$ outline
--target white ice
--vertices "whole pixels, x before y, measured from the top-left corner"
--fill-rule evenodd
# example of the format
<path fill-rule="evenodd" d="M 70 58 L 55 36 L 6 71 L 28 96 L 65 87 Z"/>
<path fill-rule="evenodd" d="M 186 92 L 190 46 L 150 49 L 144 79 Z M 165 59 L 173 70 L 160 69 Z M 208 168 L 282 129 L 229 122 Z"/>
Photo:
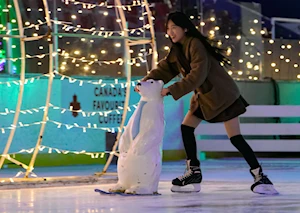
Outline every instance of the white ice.
<path fill-rule="evenodd" d="M 261 160 L 264 171 L 275 185 L 280 194 L 276 196 L 267 196 L 255 194 L 250 191 L 250 187 L 252 180 L 246 163 L 240 159 L 232 159 L 228 160 L 207 160 L 202 162 L 203 181 L 202 186 L 202 192 L 194 194 L 177 194 L 170 191 L 171 184 L 170 183 L 171 179 L 184 172 L 184 161 L 168 163 L 163 163 L 163 167 L 159 189 L 161 196 L 143 197 L 104 196 L 94 192 L 95 187 L 105 190 L 109 189 L 113 184 L 109 184 L 63 187 L 41 188 L 6 190 L 1 189 L 0 196 L 0 213 L 40 212 L 44 213 L 53 212 L 81 212 L 97 212 L 156 213 L 164 212 L 169 213 L 196 212 L 265 213 L 273 213 L 300 212 L 300 161 L 289 159 L 267 159 Z M 90 166 L 76 166 L 78 167 L 58 168 L 36 168 L 36 173 L 41 176 L 74 175 L 89 175 L 96 171 L 102 170 L 100 167 Z M 18 170 L 12 169 L 0 170 L 0 177 L 6 177 Z M 109 170 L 116 170 L 116 166 L 111 166 Z"/>

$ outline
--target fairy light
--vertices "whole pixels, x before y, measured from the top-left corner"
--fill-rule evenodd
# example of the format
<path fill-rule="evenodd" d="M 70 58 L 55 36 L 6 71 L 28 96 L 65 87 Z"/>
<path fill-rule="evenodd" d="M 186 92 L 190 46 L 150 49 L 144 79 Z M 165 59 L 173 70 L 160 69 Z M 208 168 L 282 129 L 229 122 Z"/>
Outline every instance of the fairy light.
<path fill-rule="evenodd" d="M 274 63 L 271 63 L 271 67 L 276 67 L 276 63 L 272 62 Z"/>
<path fill-rule="evenodd" d="M 170 49 L 169 46 L 164 46 L 164 50 L 168 51 Z"/>
<path fill-rule="evenodd" d="M 70 150 L 58 149 L 60 148 L 45 146 L 41 145 L 37 148 L 42 152 L 43 151 L 49 153 L 47 154 L 52 154 L 56 152 L 56 153 L 61 154 L 77 154 L 77 155 L 81 154 L 90 156 L 92 158 L 104 158 L 105 154 L 118 153 L 118 152 L 107 151 L 97 152 L 88 152 L 85 150 Z M 5 155 L 7 157 L 14 156 L 18 154 L 26 153 L 31 154 L 36 149 L 34 148 L 30 148 L 28 149 L 22 149 L 19 151 L 13 153 L 9 153 Z M 16 174 L 16 177 L 23 173 L 23 172 Z M 34 174 L 34 176 L 35 176 L 37 177 L 38 176 Z M 4 156 L 2 155 L 0 155 L 0 156 Z M 12 180 L 11 180 L 12 182 L 14 181 Z"/>
<path fill-rule="evenodd" d="M 253 69 L 257 71 L 259 70 L 259 65 L 255 65 Z"/>
<path fill-rule="evenodd" d="M 232 50 L 229 46 L 226 52 L 227 56 L 230 56 L 232 52 Z"/>
<path fill-rule="evenodd" d="M 86 71 L 90 70 L 89 69 L 89 66 L 85 66 L 84 69 Z"/>
<path fill-rule="evenodd" d="M 267 51 L 267 54 L 270 55 L 272 54 L 272 51 L 268 50 L 270 51 Z"/>
<path fill-rule="evenodd" d="M 35 77 L 25 78 L 25 80 L 24 84 L 27 84 L 29 81 L 29 83 L 33 83 L 37 80 L 41 79 L 42 77 L 46 77 L 49 75 L 47 74 L 43 74 L 45 75 L 40 75 Z M 19 85 L 21 82 L 21 80 L 10 80 L 12 81 L 8 81 L 0 82 L 0 86 L 2 84 L 6 84 L 9 88 L 11 85 L 12 84 Z"/>
<path fill-rule="evenodd" d="M 147 4 L 138 0 L 139 1 L 133 1 L 133 3 L 132 4 L 122 5 L 118 5 L 108 4 L 107 2 L 95 3 L 89 3 L 77 0 L 63 0 L 63 1 L 67 6 L 69 3 L 73 3 L 75 5 L 80 5 L 82 8 L 87 9 L 91 9 L 97 7 L 114 8 L 120 8 L 124 10 L 125 11 L 129 11 L 133 10 L 130 8 L 140 6 L 144 7 Z"/>

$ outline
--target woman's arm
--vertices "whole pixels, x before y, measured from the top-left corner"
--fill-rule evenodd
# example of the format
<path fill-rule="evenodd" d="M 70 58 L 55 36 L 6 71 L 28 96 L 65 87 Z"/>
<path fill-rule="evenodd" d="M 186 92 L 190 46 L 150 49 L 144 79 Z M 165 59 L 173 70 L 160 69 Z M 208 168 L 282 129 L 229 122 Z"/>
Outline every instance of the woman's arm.
<path fill-rule="evenodd" d="M 141 80 L 145 81 L 149 79 L 160 80 L 161 80 L 165 83 L 164 84 L 168 83 L 171 80 L 177 75 L 179 74 L 178 70 L 177 69 L 173 69 L 167 60 L 167 57 L 161 60 L 160 60 L 156 68 L 150 71 L 150 73 Z"/>

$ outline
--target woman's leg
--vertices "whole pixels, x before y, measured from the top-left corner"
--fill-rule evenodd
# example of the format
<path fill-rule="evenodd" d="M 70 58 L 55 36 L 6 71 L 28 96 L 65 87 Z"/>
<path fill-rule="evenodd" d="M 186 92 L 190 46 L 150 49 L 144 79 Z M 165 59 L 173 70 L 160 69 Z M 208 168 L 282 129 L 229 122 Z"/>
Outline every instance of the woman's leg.
<path fill-rule="evenodd" d="M 172 180 L 172 185 L 171 191 L 176 192 L 199 192 L 201 188 L 200 184 L 202 180 L 202 176 L 200 168 L 200 163 L 197 157 L 197 147 L 195 138 L 194 131 L 201 121 L 202 120 L 194 115 L 189 111 L 185 117 L 182 123 L 181 127 L 182 137 L 187 157 L 187 170 L 185 174 L 176 178 Z M 184 187 L 187 185 L 192 185 L 194 188 L 188 187 Z"/>
<path fill-rule="evenodd" d="M 274 187 L 272 182 L 269 180 L 267 176 L 263 174 L 262 169 L 258 162 L 256 157 L 252 149 L 251 148 L 244 139 L 240 132 L 240 129 L 239 118 L 237 117 L 225 122 L 224 123 L 225 127 L 229 138 L 230 138 L 231 143 L 235 146 L 244 157 L 250 167 L 250 172 L 254 179 L 254 184 L 252 184 L 251 189 L 254 193 L 265 194 L 278 194 L 278 193 Z"/>
<path fill-rule="evenodd" d="M 245 140 L 241 134 L 240 129 L 240 127 L 239 118 L 237 117 L 225 122 L 224 121 L 225 128 L 227 132 L 228 137 L 233 145 L 234 145 L 243 156 L 249 165 L 251 169 L 255 169 L 259 167 L 260 166 L 254 153 L 252 149 Z"/>
<path fill-rule="evenodd" d="M 197 146 L 195 137 L 194 132 L 195 128 L 199 125 L 202 120 L 197 117 L 191 113 L 189 110 L 182 123 L 181 128 L 182 137 L 187 157 L 187 160 L 190 160 L 190 166 L 200 166 L 200 163 L 197 157 Z"/>

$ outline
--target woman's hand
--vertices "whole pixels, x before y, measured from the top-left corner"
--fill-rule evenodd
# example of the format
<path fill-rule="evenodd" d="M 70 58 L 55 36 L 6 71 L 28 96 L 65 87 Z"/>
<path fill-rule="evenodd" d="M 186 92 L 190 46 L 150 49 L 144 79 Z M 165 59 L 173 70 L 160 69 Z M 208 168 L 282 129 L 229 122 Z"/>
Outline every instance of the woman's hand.
<path fill-rule="evenodd" d="M 136 85 L 134 89 L 135 92 L 140 92 L 139 89 L 138 85 Z"/>
<path fill-rule="evenodd" d="M 140 92 L 139 88 L 140 84 L 138 83 L 134 88 L 135 93 L 136 92 Z M 147 81 L 145 80 L 139 80 L 142 82 Z"/>
<path fill-rule="evenodd" d="M 169 91 L 170 92 L 168 88 L 163 88 L 161 92 L 161 94 L 163 97 L 168 95 Z"/>

